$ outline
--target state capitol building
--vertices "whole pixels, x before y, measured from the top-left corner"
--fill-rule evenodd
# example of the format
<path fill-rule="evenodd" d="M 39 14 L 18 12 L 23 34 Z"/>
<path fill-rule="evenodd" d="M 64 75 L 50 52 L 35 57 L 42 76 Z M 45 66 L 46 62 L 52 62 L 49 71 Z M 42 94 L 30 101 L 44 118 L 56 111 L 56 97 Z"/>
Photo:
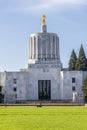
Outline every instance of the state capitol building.
<path fill-rule="evenodd" d="M 78 101 L 83 101 L 83 90 L 82 92 L 83 81 L 87 75 L 87 72 L 85 71 L 70 71 L 67 69 L 63 69 L 62 63 L 60 57 L 59 38 L 57 34 L 55 33 L 51 33 L 47 31 L 46 18 L 45 14 L 44 16 L 43 14 L 42 19 L 41 32 L 35 34 L 31 34 L 29 39 L 29 58 L 28 62 L 27 67 L 16 72 L 10 72 L 6 71 L 4 72 L 0 72 L 0 86 L 2 86 L 2 93 L 4 97 L 4 102 L 10 103 L 22 102 L 32 100 L 53 100 L 72 101 L 73 99 L 73 93 L 76 92 L 78 96 Z"/>

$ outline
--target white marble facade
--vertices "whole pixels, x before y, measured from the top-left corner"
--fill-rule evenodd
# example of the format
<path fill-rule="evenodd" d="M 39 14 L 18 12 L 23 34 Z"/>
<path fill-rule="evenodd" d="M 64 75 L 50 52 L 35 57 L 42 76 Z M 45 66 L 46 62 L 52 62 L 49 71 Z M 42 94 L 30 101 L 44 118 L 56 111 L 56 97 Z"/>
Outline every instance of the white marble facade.
<path fill-rule="evenodd" d="M 37 100 L 73 100 L 73 96 L 75 91 L 77 94 L 77 99 L 78 101 L 82 101 L 83 99 L 83 93 L 82 89 L 83 81 L 87 74 L 87 72 L 77 71 L 68 71 L 68 69 L 63 69 L 62 64 L 60 59 L 59 42 L 59 37 L 54 33 L 48 33 L 46 23 L 43 25 L 42 23 L 41 32 L 39 33 L 30 35 L 29 48 L 29 59 L 28 63 L 27 68 L 23 69 L 18 72 L 7 72 L 7 71 L 0 73 L 0 84 L 2 87 L 2 93 L 4 96 L 4 102 L 9 102 L 13 103 L 17 101 Z"/>

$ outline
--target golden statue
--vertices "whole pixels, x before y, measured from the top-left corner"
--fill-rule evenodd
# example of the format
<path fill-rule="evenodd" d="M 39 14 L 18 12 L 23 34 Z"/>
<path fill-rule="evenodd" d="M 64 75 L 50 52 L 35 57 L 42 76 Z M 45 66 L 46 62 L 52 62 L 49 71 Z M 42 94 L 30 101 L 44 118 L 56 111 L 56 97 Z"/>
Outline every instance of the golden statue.
<path fill-rule="evenodd" d="M 42 25 L 46 25 L 46 16 L 44 14 L 42 17 Z"/>

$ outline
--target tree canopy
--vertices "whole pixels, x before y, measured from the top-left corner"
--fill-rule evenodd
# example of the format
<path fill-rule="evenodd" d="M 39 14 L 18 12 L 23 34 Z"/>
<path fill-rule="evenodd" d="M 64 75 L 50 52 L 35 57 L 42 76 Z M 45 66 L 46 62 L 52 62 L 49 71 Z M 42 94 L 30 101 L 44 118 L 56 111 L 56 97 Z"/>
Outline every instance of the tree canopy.
<path fill-rule="evenodd" d="M 87 102 L 87 75 L 83 83 L 83 88 L 84 98 Z"/>
<path fill-rule="evenodd" d="M 74 69 L 75 71 L 76 60 L 77 62 L 77 57 L 75 52 L 73 48 L 70 58 L 69 63 L 69 68 L 68 66 L 69 70 L 73 71 Z"/>
<path fill-rule="evenodd" d="M 79 51 L 79 53 L 76 63 L 75 70 L 82 71 L 86 71 L 87 69 L 87 61 L 84 50 L 82 44 Z"/>

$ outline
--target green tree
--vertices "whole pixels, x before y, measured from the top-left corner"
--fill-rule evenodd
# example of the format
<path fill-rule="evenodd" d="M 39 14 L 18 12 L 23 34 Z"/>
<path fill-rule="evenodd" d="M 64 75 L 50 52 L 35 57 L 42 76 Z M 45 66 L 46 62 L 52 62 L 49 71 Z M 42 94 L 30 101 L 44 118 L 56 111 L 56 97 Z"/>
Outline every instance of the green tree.
<path fill-rule="evenodd" d="M 73 71 L 71 70 L 75 70 L 76 60 L 77 62 L 77 57 L 75 52 L 73 48 L 70 58 L 69 63 L 69 68 L 68 66 L 69 70 Z"/>
<path fill-rule="evenodd" d="M 76 64 L 75 69 L 79 71 L 86 71 L 87 69 L 87 62 L 84 50 L 82 44 L 79 51 L 79 53 Z"/>
<path fill-rule="evenodd" d="M 84 100 L 87 101 L 87 75 L 83 83 L 83 90 L 84 96 Z"/>

